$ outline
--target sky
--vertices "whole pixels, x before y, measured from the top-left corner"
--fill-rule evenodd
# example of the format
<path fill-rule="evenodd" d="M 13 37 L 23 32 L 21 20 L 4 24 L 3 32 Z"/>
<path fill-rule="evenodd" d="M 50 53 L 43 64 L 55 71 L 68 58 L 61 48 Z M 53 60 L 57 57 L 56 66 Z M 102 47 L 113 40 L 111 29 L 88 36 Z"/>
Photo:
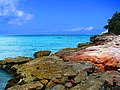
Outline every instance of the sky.
<path fill-rule="evenodd" d="M 103 26 L 107 24 L 107 20 L 112 17 L 112 16 L 117 10 L 119 13 L 120 9 L 120 0 L 0 0 L 0 34 L 7 35 L 32 35 L 51 34 L 65 34 L 69 35 L 74 34 L 100 34 L 100 33 L 105 31 L 105 29 L 103 29 Z"/>

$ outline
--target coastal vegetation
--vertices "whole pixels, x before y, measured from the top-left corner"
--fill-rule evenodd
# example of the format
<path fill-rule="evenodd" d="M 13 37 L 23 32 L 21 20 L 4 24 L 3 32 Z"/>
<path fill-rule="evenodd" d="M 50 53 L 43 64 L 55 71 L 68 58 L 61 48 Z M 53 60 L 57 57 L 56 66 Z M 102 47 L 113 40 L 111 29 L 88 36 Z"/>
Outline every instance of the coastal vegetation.
<path fill-rule="evenodd" d="M 108 19 L 108 24 L 103 27 L 106 29 L 108 29 L 108 33 L 113 34 L 120 35 L 120 12 L 116 12 L 115 15 L 114 13 L 111 19 Z"/>

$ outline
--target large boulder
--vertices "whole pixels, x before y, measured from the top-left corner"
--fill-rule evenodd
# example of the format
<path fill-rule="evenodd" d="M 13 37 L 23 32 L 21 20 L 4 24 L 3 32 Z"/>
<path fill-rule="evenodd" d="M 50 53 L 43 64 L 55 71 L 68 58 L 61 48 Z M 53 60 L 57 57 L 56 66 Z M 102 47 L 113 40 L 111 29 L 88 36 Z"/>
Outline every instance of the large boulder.
<path fill-rule="evenodd" d="M 49 56 L 51 53 L 51 51 L 46 50 L 44 51 L 39 51 L 34 53 L 34 57 L 37 58 L 45 56 Z"/>

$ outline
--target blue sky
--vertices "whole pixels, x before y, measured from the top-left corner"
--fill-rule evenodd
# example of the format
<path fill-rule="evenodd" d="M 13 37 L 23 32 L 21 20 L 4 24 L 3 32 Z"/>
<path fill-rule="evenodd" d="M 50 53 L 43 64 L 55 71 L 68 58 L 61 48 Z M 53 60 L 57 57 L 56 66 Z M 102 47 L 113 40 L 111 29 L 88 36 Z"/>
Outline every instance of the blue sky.
<path fill-rule="evenodd" d="M 107 19 L 112 17 L 111 16 L 117 11 L 120 11 L 120 0 L 0 0 L 0 34 L 21 34 L 19 35 L 26 34 L 98 34 L 106 30 L 103 29 L 103 27 L 106 23 L 107 25 Z"/>

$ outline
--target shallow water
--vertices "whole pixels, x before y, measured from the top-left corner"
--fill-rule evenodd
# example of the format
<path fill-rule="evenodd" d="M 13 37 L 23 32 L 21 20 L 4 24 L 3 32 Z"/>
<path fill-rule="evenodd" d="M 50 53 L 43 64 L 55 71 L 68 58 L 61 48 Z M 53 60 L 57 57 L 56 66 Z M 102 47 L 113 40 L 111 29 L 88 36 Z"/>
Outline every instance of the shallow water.
<path fill-rule="evenodd" d="M 12 75 L 8 73 L 3 70 L 0 69 L 0 90 L 4 90 L 5 87 L 9 79 L 10 80 L 12 77 Z"/>
<path fill-rule="evenodd" d="M 1 60 L 7 57 L 25 56 L 27 56 L 32 57 L 34 52 L 40 50 L 52 50 L 50 51 L 54 52 L 63 48 L 68 47 L 75 47 L 73 48 L 77 47 L 77 44 L 80 43 L 88 42 L 91 35 L 78 35 L 80 36 L 76 35 L 78 36 L 0 36 L 0 60 Z"/>
<path fill-rule="evenodd" d="M 73 48 L 77 47 L 77 46 L 78 43 L 82 43 L 89 42 L 89 38 L 93 35 L 80 35 L 64 36 L 46 36 L 48 35 L 40 36 L 36 36 L 32 35 L 26 36 L 22 36 L 18 35 L 20 36 L 0 36 L 0 60 L 5 59 L 3 58 L 9 57 L 24 56 L 33 57 L 33 53 L 40 50 L 51 50 L 52 52 L 53 53 L 59 50 L 67 47 L 70 48 L 70 47 Z M 0 70 L 0 90 L 4 90 L 3 89 L 5 86 L 7 82 L 11 77 L 11 75 L 7 73 L 2 70 Z"/>

